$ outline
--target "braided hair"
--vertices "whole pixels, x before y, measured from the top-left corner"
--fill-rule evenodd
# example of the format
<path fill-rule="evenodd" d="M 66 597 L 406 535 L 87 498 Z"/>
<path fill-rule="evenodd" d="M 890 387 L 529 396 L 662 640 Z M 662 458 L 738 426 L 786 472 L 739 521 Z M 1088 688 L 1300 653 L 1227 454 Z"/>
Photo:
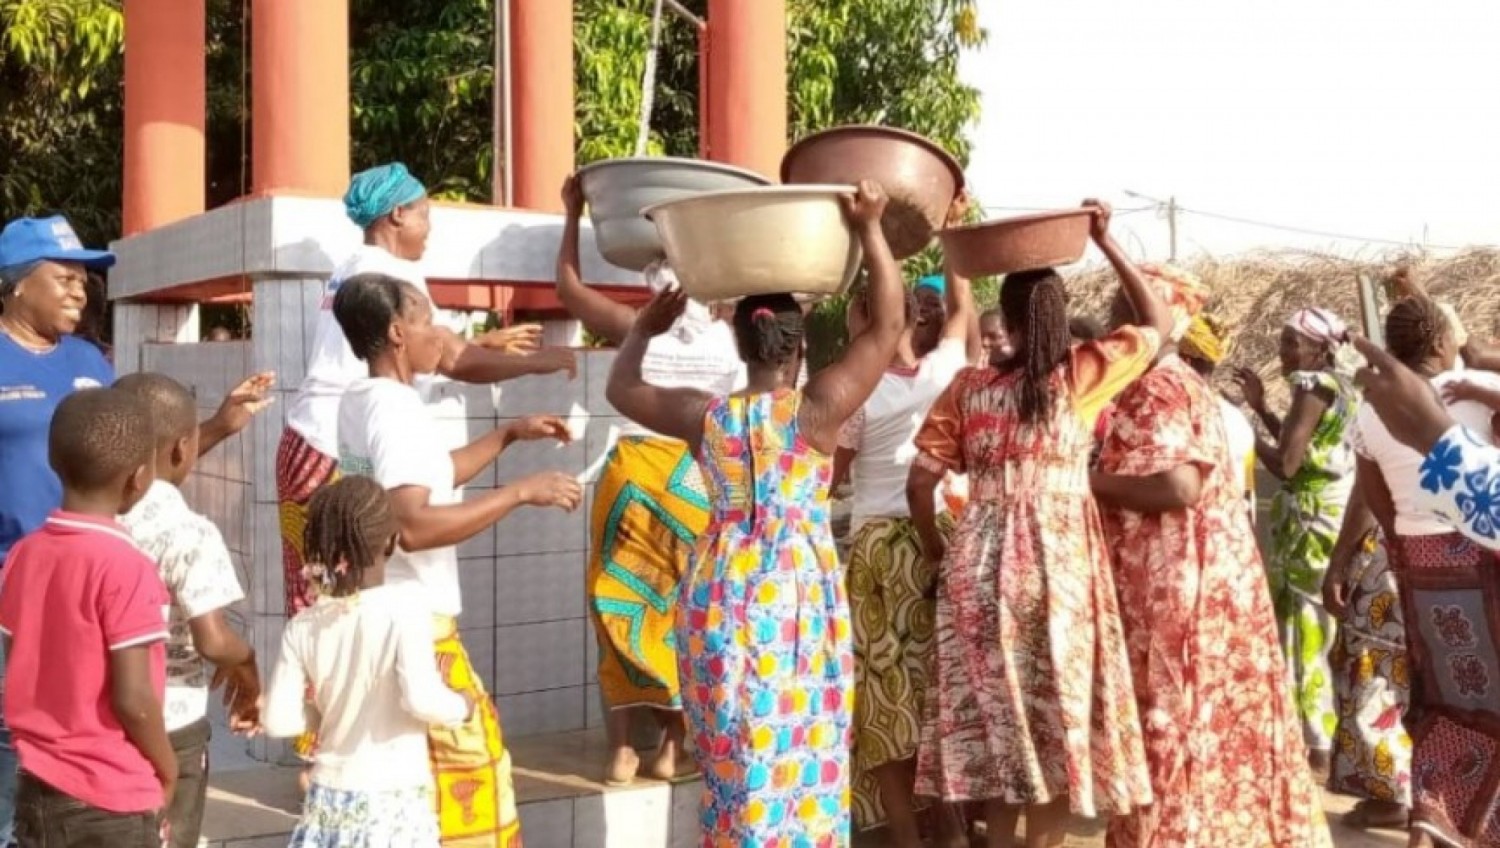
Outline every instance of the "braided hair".
<path fill-rule="evenodd" d="M 393 550 L 398 527 L 385 490 L 369 477 L 350 476 L 324 487 L 313 496 L 308 507 L 308 522 L 304 531 L 305 558 L 321 590 L 335 597 L 346 597 L 358 593 L 365 570 L 383 562 Z"/>
<path fill-rule="evenodd" d="M 1051 411 L 1054 391 L 1052 376 L 1058 366 L 1064 362 L 1071 348 L 1066 292 L 1061 278 L 1054 270 L 1048 268 L 1006 275 L 1000 293 L 1000 308 L 1008 328 L 1022 328 L 1015 357 L 1000 367 L 1022 370 L 1019 392 L 1018 409 L 1022 422 L 1029 425 L 1038 423 Z"/>
<path fill-rule="evenodd" d="M 804 336 L 804 319 L 801 307 L 790 294 L 752 295 L 740 300 L 735 309 L 732 324 L 740 354 L 747 363 L 780 367 L 791 361 L 800 352 Z"/>
<path fill-rule="evenodd" d="M 1448 320 L 1436 303 L 1427 297 L 1419 296 L 1407 296 L 1394 304 L 1387 315 L 1385 329 L 1387 346 L 1391 354 L 1408 367 L 1415 369 L 1427 358 L 1437 353 L 1445 334 L 1451 328 Z"/>

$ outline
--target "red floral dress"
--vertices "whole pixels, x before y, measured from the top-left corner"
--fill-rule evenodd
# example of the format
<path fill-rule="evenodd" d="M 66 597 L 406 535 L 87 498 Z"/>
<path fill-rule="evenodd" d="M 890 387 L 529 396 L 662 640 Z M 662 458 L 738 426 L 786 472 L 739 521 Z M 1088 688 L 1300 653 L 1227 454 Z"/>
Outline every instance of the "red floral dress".
<path fill-rule="evenodd" d="M 1023 424 L 1017 410 L 1019 374 L 987 368 L 964 370 L 934 406 L 916 440 L 919 463 L 932 470 L 968 473 L 971 496 L 940 569 L 936 614 L 936 649 L 919 749 L 917 792 L 951 801 L 994 799 L 1014 805 L 1045 804 L 1065 797 L 1076 815 L 1123 813 L 1150 801 L 1149 779 L 1116 598 L 1098 513 L 1090 491 L 1088 466 L 1097 412 L 1151 364 L 1159 345 L 1154 331 L 1129 329 L 1077 347 L 1053 376 L 1054 407 L 1040 424 Z"/>
<path fill-rule="evenodd" d="M 1205 473 L 1201 499 L 1193 508 L 1150 514 L 1106 508 L 1105 521 L 1151 773 L 1154 805 L 1111 821 L 1107 840 L 1111 848 L 1142 846 L 1211 846 L 1215 848 L 1314 848 L 1331 845 L 1319 792 L 1310 771 L 1298 716 L 1285 683 L 1285 664 L 1263 566 L 1234 475 L 1234 466 L 1212 388 L 1177 356 L 1170 356 L 1119 396 L 1100 460 L 1102 472 L 1142 478 L 1194 463 Z"/>

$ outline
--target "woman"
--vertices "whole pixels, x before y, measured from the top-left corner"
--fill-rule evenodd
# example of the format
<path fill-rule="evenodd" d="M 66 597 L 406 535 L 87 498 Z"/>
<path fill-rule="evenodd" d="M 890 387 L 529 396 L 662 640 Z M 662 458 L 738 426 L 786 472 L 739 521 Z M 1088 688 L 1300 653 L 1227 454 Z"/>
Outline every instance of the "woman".
<path fill-rule="evenodd" d="M 1051 269 L 1010 274 L 1002 285 L 1000 303 L 1017 354 L 1003 366 L 963 371 L 935 404 L 915 441 L 919 452 L 908 477 L 907 498 L 926 559 L 939 565 L 935 662 L 918 756 L 917 793 L 950 802 L 983 801 L 990 846 L 1011 846 L 1018 815 L 1027 814 L 1026 845 L 1041 848 L 1059 843 L 1070 811 L 1083 816 L 1124 813 L 1150 801 L 1150 786 L 1115 594 L 1087 472 L 1097 411 L 1151 365 L 1171 324 L 1166 309 L 1108 233 L 1109 208 L 1094 203 L 1093 238 L 1120 274 L 1127 297 L 1144 322 L 1091 343 L 1071 345 L 1064 283 Z M 968 472 L 972 497 L 949 544 L 938 528 L 933 487 L 949 471 Z"/>
<path fill-rule="evenodd" d="M 1233 476 L 1237 491 L 1242 492 L 1249 504 L 1252 522 L 1256 516 L 1255 502 L 1256 434 L 1253 426 L 1241 410 L 1221 394 L 1215 393 L 1215 399 L 1224 427 L 1234 465 Z M 1210 313 L 1201 313 L 1195 317 L 1178 346 L 1180 356 L 1206 380 L 1211 381 L 1218 367 L 1230 353 L 1232 341 L 1229 326 Z"/>
<path fill-rule="evenodd" d="M 10 222 L 0 233 L 0 562 L 19 538 L 35 529 L 62 500 L 61 485 L 48 460 L 49 428 L 54 411 L 65 397 L 80 389 L 112 385 L 116 375 L 99 348 L 75 336 L 87 306 L 88 271 L 113 266 L 116 257 L 107 251 L 85 249 L 64 217 L 22 218 Z M 200 456 L 241 430 L 269 401 L 264 397 L 273 382 L 271 374 L 258 374 L 232 390 L 214 416 L 199 427 Z M 0 719 L 0 846 L 10 843 L 17 762 L 7 733 Z"/>
<path fill-rule="evenodd" d="M 665 731 L 647 774 L 661 780 L 674 778 L 685 735 L 673 632 L 679 585 L 698 537 L 708 524 L 708 505 L 699 468 L 683 441 L 662 436 L 627 420 L 601 474 L 593 501 L 587 595 L 599 651 L 598 681 L 607 707 L 606 729 L 610 751 L 605 782 L 618 785 L 634 779 L 640 762 L 628 738 L 633 708 L 648 707 Z M 720 396 L 744 385 L 744 366 L 735 353 L 733 332 L 699 303 L 689 303 L 671 331 L 651 339 L 642 367 L 651 384 L 668 388 L 693 388 Z M 569 178 L 561 191 L 567 215 L 557 268 L 557 291 L 562 304 L 592 333 L 618 346 L 636 321 L 636 311 L 584 285 L 579 270 L 579 231 L 584 199 L 575 176 Z M 664 274 L 652 272 L 648 283 L 665 285 Z"/>
<path fill-rule="evenodd" d="M 1213 390 L 1181 357 L 1168 355 L 1120 395 L 1091 485 L 1101 505 L 1143 728 L 1154 804 L 1111 820 L 1107 839 L 1111 848 L 1200 845 L 1222 848 L 1308 848 L 1332 845 L 1300 738 L 1297 713 L 1286 686 L 1276 622 L 1250 521 Z M 1184 334 L 1207 293 L 1194 276 L 1170 267 L 1146 270 L 1176 314 L 1173 331 Z"/>
<path fill-rule="evenodd" d="M 545 471 L 464 500 L 457 490 L 495 461 L 516 440 L 571 440 L 565 422 L 553 416 L 526 417 L 489 433 L 464 447 L 450 450 L 435 419 L 415 387 L 418 376 L 434 374 L 444 354 L 445 336 L 433 323 L 430 302 L 419 288 L 391 277 L 367 273 L 345 281 L 334 298 L 333 313 L 354 354 L 368 364 L 369 376 L 348 386 L 340 402 L 337 419 L 339 472 L 370 477 L 387 489 L 398 528 L 398 546 L 387 563 L 386 580 L 433 614 L 436 655 L 445 684 L 476 699 L 478 706 L 460 728 L 432 727 L 428 737 L 442 841 L 449 846 L 519 848 L 521 842 L 508 754 L 504 746 L 498 714 L 472 668 L 456 627 L 462 606 L 457 545 L 487 529 L 522 504 L 574 510 L 581 499 L 581 488 L 572 475 Z"/>
<path fill-rule="evenodd" d="M 344 200 L 346 215 L 363 231 L 364 244 L 331 275 L 317 318 L 305 378 L 289 407 L 275 462 L 282 539 L 286 614 L 290 616 L 309 606 L 315 595 L 306 577 L 301 547 L 310 496 L 337 475 L 337 417 L 340 398 L 350 384 L 366 375 L 365 365 L 355 356 L 332 313 L 333 300 L 343 281 L 359 274 L 377 273 L 412 284 L 431 302 L 424 277 L 416 263 L 424 256 L 430 231 L 430 206 L 425 187 L 399 163 L 390 163 L 355 174 Z M 449 327 L 439 328 L 442 350 L 436 373 L 462 382 L 489 383 L 527 375 L 566 371 L 571 375 L 576 367 L 570 350 L 544 350 L 529 356 L 512 355 L 483 344 L 467 344 L 452 328 L 461 327 L 465 319 L 443 315 Z M 299 741 L 298 750 L 306 756 L 313 741 L 310 737 Z"/>
<path fill-rule="evenodd" d="M 1370 406 L 1359 414 L 1358 437 L 1360 490 L 1385 536 L 1393 542 L 1413 682 L 1407 726 L 1412 736 L 1411 787 L 1411 825 L 1443 843 L 1468 848 L 1500 845 L 1500 826 L 1494 816 L 1494 787 L 1500 779 L 1500 767 L 1492 753 L 1500 748 L 1500 632 L 1493 623 L 1500 620 L 1500 564 L 1494 555 L 1461 536 L 1447 520 L 1435 518 L 1424 498 L 1426 493 L 1477 486 L 1482 494 L 1493 472 L 1463 467 L 1456 451 L 1442 451 L 1426 458 L 1399 441 Z M 1500 378 L 1474 371 L 1454 372 L 1458 351 L 1451 325 L 1431 300 L 1415 296 L 1396 303 L 1388 317 L 1386 331 L 1391 356 L 1441 390 L 1456 386 L 1460 380 L 1500 385 Z M 1465 400 L 1449 402 L 1446 413 L 1469 431 L 1464 441 L 1493 442 L 1492 410 L 1482 404 Z M 1472 495 L 1458 499 L 1461 511 L 1448 519 L 1483 519 L 1489 511 Z"/>
<path fill-rule="evenodd" d="M 1272 437 L 1257 441 L 1257 455 L 1269 472 L 1283 483 L 1271 502 L 1271 549 L 1267 566 L 1288 662 L 1289 679 L 1302 717 L 1303 731 L 1313 769 L 1326 773 L 1330 767 L 1332 736 L 1337 722 L 1327 653 L 1335 627 L 1321 603 L 1323 579 L 1353 485 L 1354 457 L 1347 435 L 1357 409 L 1357 394 L 1348 379 L 1334 370 L 1336 350 L 1348 337 L 1344 322 L 1326 310 L 1311 308 L 1294 313 L 1281 331 L 1279 350 L 1282 372 L 1292 387 L 1291 407 L 1284 421 L 1268 409 L 1261 379 L 1244 367 L 1235 373 L 1246 404 L 1260 419 Z"/>
<path fill-rule="evenodd" d="M 804 354 L 804 313 L 791 295 L 759 295 L 740 300 L 732 317 L 737 344 L 748 369 L 746 390 L 720 397 L 696 389 L 655 387 L 643 380 L 642 363 L 649 340 L 667 331 L 687 304 L 684 296 L 674 290 L 659 294 L 636 320 L 613 366 L 606 397 L 616 409 L 657 433 L 684 441 L 701 461 L 713 508 L 683 588 L 676 633 L 684 702 L 705 784 L 701 812 L 701 845 L 715 848 L 768 844 L 847 845 L 850 839 L 848 746 L 853 666 L 847 601 L 829 522 L 828 485 L 840 426 L 870 396 L 905 329 L 901 275 L 878 225 L 887 199 L 878 185 L 865 181 L 845 208 L 863 248 L 870 279 L 870 324 L 838 361 L 814 374 L 803 390 L 794 389 Z"/>
<path fill-rule="evenodd" d="M 885 820 L 894 846 L 912 848 L 921 844 L 912 797 L 921 708 L 926 691 L 932 644 L 932 591 L 935 575 L 923 560 L 904 494 L 908 467 L 915 454 L 912 439 L 931 405 L 959 371 L 980 355 L 975 306 L 969 280 L 950 273 L 945 288 L 947 318 L 936 346 L 923 357 L 915 354 L 916 297 L 907 297 L 907 326 L 892 358 L 870 398 L 844 426 L 835 458 L 834 489 L 852 472 L 855 484 L 852 507 L 852 547 L 846 566 L 854 639 L 856 700 L 853 753 L 855 765 L 854 816 L 856 826 L 873 827 Z M 868 291 L 860 289 L 850 301 L 847 314 L 849 338 L 859 337 L 869 324 Z M 966 205 L 960 198 L 949 211 L 948 221 L 961 221 Z M 957 821 L 943 814 L 938 821 L 957 833 Z"/>
<path fill-rule="evenodd" d="M 974 364 L 980 366 L 987 365 L 996 365 L 1010 358 L 1014 352 L 1004 325 L 1003 317 L 998 307 L 984 311 L 980 316 L 980 334 L 982 349 L 982 359 Z"/>

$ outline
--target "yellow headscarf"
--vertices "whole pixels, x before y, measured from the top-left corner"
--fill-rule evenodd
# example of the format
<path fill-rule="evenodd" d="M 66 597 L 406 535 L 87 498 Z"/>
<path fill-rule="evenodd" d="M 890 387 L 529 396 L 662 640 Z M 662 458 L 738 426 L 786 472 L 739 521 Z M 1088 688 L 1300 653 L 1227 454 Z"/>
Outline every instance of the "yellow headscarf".
<path fill-rule="evenodd" d="M 1199 313 L 1192 321 L 1184 337 L 1179 344 L 1179 350 L 1182 355 L 1202 359 L 1216 366 L 1228 356 L 1231 349 L 1231 339 L 1228 327 L 1215 316 L 1207 313 Z"/>

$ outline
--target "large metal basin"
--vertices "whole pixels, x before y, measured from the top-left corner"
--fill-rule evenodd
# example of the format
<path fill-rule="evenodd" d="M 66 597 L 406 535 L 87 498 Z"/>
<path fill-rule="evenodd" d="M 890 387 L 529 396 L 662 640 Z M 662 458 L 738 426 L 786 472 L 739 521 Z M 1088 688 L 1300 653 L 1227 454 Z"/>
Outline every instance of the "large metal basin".
<path fill-rule="evenodd" d="M 655 223 L 669 263 L 686 294 L 702 302 L 730 301 L 754 294 L 790 293 L 806 301 L 843 294 L 853 282 L 862 260 L 862 248 L 847 222 L 840 199 L 854 194 L 853 186 L 809 185 L 765 187 L 704 193 L 650 206 L 644 214 Z"/>
<path fill-rule="evenodd" d="M 1008 218 L 943 230 L 938 233 L 946 259 L 957 273 L 967 277 L 976 277 L 1067 265 L 1080 260 L 1089 242 L 1092 211 L 1086 208 Z"/>
<path fill-rule="evenodd" d="M 915 133 L 886 127 L 858 125 L 827 130 L 803 138 L 784 155 L 781 168 L 782 183 L 855 184 L 866 178 L 881 183 L 890 199 L 881 224 L 894 256 L 901 260 L 922 251 L 932 240 L 935 230 L 944 224 L 950 205 L 964 185 L 964 175 L 956 160 L 937 144 Z"/>
<path fill-rule="evenodd" d="M 703 192 L 768 185 L 770 180 L 751 171 L 699 160 L 665 157 L 639 157 L 607 160 L 591 164 L 580 170 L 578 176 L 594 228 L 597 247 L 606 261 L 623 268 L 639 271 L 663 256 L 662 245 L 655 226 L 642 216 L 642 210 L 648 206 Z"/>

